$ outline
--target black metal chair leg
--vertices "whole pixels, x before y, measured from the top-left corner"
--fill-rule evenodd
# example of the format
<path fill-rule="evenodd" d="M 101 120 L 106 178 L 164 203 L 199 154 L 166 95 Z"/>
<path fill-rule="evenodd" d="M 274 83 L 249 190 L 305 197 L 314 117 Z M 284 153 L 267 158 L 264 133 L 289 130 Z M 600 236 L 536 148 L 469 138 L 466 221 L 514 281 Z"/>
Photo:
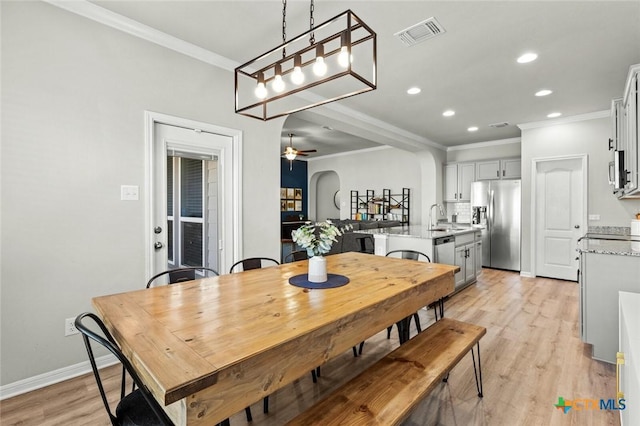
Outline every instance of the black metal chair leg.
<path fill-rule="evenodd" d="M 438 321 L 438 312 L 439 308 L 438 305 L 433 304 L 435 305 L 433 305 L 434 311 L 435 321 Z"/>
<path fill-rule="evenodd" d="M 391 335 L 391 332 L 393 327 L 391 326 L 390 325 L 387 329 L 387 339 L 390 339 Z"/>
<path fill-rule="evenodd" d="M 217 425 L 221 426 L 230 426 L 230 420 L 228 419 L 226 419 L 224 420 Z"/>
<path fill-rule="evenodd" d="M 263 413 L 267 414 L 269 411 L 269 396 L 265 396 L 267 397 L 263 398 Z"/>
<path fill-rule="evenodd" d="M 416 324 L 417 331 L 418 333 L 422 331 L 419 316 L 417 312 L 413 314 L 413 317 Z"/>
<path fill-rule="evenodd" d="M 359 350 L 358 351 L 359 355 L 362 355 L 363 349 L 365 343 L 366 342 L 362 341 L 359 346 Z"/>
<path fill-rule="evenodd" d="M 444 316 L 444 298 L 442 298 L 439 300 L 440 310 L 440 317 L 443 318 Z"/>
<path fill-rule="evenodd" d="M 482 375 L 480 354 L 479 341 L 477 343 L 478 362 L 478 366 L 476 370 L 476 365 L 474 353 L 473 348 L 471 350 L 474 367 L 474 372 L 476 381 L 476 385 L 479 397 L 483 397 Z"/>
<path fill-rule="evenodd" d="M 321 375 L 321 368 L 319 365 L 316 369 L 316 373 L 317 377 L 320 377 Z"/>
<path fill-rule="evenodd" d="M 313 369 L 311 373 L 312 375 L 312 379 L 313 383 L 317 383 L 317 378 L 316 369 L 314 369 L 314 371 Z"/>
<path fill-rule="evenodd" d="M 250 407 L 246 407 L 245 409 L 246 419 L 247 417 L 247 422 L 252 422 L 252 414 L 251 409 Z M 229 425 L 229 419 L 224 420 L 228 423 L 225 424 Z"/>

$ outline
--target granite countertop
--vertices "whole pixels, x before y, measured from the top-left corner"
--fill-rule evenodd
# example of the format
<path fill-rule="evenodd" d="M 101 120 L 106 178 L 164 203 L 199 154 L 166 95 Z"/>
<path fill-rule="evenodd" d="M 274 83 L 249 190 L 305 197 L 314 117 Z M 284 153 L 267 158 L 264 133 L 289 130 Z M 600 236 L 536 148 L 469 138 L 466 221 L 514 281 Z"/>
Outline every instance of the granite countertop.
<path fill-rule="evenodd" d="M 640 257 L 640 236 L 618 235 L 592 234 L 588 234 L 579 241 L 577 251 L 581 253 L 590 253 L 616 255 L 631 256 Z"/>
<path fill-rule="evenodd" d="M 371 234 L 375 236 L 395 236 L 411 238 L 431 239 L 464 234 L 474 232 L 483 228 L 482 227 L 462 226 L 440 226 L 434 230 L 428 230 L 426 226 L 400 226 L 402 227 L 379 228 L 364 230 L 354 230 L 354 232 Z"/>

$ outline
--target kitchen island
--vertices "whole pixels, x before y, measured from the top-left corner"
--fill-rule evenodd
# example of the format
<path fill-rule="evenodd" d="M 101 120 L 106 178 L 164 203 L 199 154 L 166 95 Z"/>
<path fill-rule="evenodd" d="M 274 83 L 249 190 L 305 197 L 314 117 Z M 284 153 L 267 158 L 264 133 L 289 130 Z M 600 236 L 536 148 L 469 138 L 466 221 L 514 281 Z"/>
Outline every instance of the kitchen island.
<path fill-rule="evenodd" d="M 455 289 L 458 291 L 476 281 L 477 275 L 481 272 L 482 256 L 481 228 L 473 226 L 439 226 L 431 230 L 424 226 L 404 226 L 359 230 L 353 232 L 371 234 L 374 238 L 374 251 L 376 255 L 384 256 L 389 252 L 395 250 L 415 250 L 424 253 L 435 263 L 452 264 L 460 267 L 460 271 L 455 274 Z"/>
<path fill-rule="evenodd" d="M 578 278 L 580 289 L 580 332 L 582 341 L 592 345 L 592 358 L 611 363 L 616 363 L 616 353 L 619 347 L 618 320 L 618 291 L 640 293 L 640 237 L 627 235 L 603 234 L 589 233 L 579 240 L 578 248 L 580 263 Z"/>

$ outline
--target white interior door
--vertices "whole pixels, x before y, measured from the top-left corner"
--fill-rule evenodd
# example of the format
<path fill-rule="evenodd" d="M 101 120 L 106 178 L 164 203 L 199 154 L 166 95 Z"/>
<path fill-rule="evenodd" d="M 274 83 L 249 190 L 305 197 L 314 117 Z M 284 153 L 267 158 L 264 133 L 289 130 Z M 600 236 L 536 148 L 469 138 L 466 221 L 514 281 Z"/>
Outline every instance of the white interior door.
<path fill-rule="evenodd" d="M 181 125 L 167 124 L 148 116 L 149 142 L 149 175 L 148 190 L 149 194 L 148 237 L 148 276 L 169 269 L 185 266 L 208 266 L 222 273 L 229 268 L 240 249 L 239 245 L 240 235 L 238 223 L 239 201 L 239 183 L 237 166 L 240 149 L 233 149 L 239 142 L 239 137 L 215 131 L 216 127 L 209 131 L 183 126 L 186 120 L 177 119 Z"/>
<path fill-rule="evenodd" d="M 585 226 L 586 222 L 585 216 L 586 204 L 586 172 L 585 168 L 586 158 L 566 158 L 537 161 L 535 171 L 535 223 L 534 236 L 536 244 L 536 275 L 575 281 L 577 277 L 578 262 L 576 258 L 577 239 L 586 232 Z"/>

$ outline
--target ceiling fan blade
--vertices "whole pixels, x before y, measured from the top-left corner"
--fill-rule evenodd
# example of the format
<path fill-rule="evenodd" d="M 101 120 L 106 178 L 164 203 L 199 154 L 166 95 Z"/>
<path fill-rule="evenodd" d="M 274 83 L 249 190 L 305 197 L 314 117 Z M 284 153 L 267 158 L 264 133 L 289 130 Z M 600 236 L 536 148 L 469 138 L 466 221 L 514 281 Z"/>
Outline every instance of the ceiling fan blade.
<path fill-rule="evenodd" d="M 311 149 L 313 150 L 299 150 L 296 152 L 301 153 L 313 153 L 318 151 L 315 149 Z"/>
<path fill-rule="evenodd" d="M 300 151 L 298 151 L 297 155 L 300 156 L 308 156 L 308 155 Z"/>

